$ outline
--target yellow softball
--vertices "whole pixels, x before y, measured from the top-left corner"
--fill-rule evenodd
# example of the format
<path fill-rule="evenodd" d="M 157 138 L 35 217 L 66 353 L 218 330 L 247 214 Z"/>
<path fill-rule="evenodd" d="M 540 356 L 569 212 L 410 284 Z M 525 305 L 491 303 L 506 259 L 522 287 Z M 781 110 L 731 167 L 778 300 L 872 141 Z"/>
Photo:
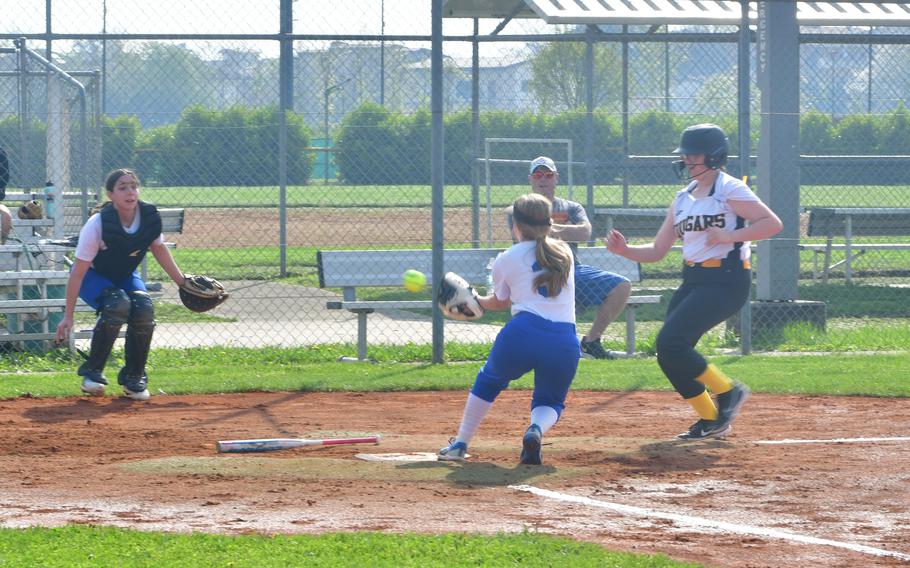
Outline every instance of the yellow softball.
<path fill-rule="evenodd" d="M 425 288 L 427 281 L 425 274 L 415 269 L 409 269 L 403 273 L 402 278 L 404 287 L 411 292 L 420 292 Z"/>

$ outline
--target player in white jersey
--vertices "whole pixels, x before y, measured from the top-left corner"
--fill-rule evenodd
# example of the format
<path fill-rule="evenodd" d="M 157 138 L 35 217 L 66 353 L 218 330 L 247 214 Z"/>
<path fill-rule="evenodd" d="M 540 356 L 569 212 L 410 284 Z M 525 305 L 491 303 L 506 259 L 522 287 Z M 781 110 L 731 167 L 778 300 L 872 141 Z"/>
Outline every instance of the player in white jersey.
<path fill-rule="evenodd" d="M 558 420 L 564 408 L 567 394 L 575 375 L 580 357 L 580 346 L 575 327 L 574 261 L 570 248 L 565 242 L 549 236 L 552 223 L 550 202 L 541 195 L 530 194 L 519 197 L 513 204 L 513 231 L 517 244 L 497 256 L 492 265 L 493 290 L 490 295 L 477 298 L 484 310 L 503 310 L 511 308 L 512 318 L 497 335 L 488 359 L 477 375 L 467 400 L 458 433 L 437 455 L 442 461 L 462 461 L 466 456 L 468 444 L 497 397 L 512 381 L 534 370 L 534 388 L 531 404 L 530 425 L 523 435 L 520 464 L 541 465 L 541 438 Z"/>
<path fill-rule="evenodd" d="M 577 313 L 582 313 L 589 307 L 596 307 L 594 318 L 587 332 L 581 339 L 582 358 L 615 359 L 616 355 L 602 346 L 601 338 L 608 325 L 615 319 L 627 304 L 631 290 L 631 283 L 625 277 L 584 263 L 583 255 L 579 258 L 578 242 L 588 241 L 592 233 L 592 227 L 584 207 L 579 203 L 556 196 L 556 188 L 560 179 L 556 164 L 550 157 L 540 156 L 531 161 L 528 179 L 532 191 L 547 198 L 551 203 L 553 224 L 549 236 L 568 242 L 575 258 L 575 288 Z M 505 213 L 511 231 L 513 221 L 510 207 Z"/>
<path fill-rule="evenodd" d="M 677 193 L 653 242 L 647 245 L 629 246 L 620 231 L 613 230 L 606 239 L 609 251 L 639 262 L 654 262 L 663 259 L 679 238 L 683 246 L 683 282 L 671 298 L 663 326 L 657 338 L 657 356 L 660 367 L 680 395 L 693 407 L 700 418 L 678 439 L 724 438 L 730 431 L 732 423 L 749 394 L 749 390 L 744 384 L 731 380 L 696 351 L 695 346 L 705 333 L 739 311 L 748 298 L 751 286 L 750 242 L 776 235 L 782 228 L 781 220 L 741 181 L 721 170 L 727 160 L 728 142 L 723 130 L 712 124 L 698 124 L 684 130 L 679 147 L 674 152 L 682 158 L 674 163 L 680 176 L 691 182 Z M 714 402 L 705 387 L 717 395 Z"/>

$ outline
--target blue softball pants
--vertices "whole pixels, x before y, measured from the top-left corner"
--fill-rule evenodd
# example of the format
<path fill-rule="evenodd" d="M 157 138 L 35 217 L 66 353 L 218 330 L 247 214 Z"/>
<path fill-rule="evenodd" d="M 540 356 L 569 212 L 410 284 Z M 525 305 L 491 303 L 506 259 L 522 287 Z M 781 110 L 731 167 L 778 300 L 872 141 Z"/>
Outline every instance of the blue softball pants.
<path fill-rule="evenodd" d="M 503 328 L 497 336 L 487 361 L 478 373 L 471 391 L 475 396 L 492 403 L 500 393 L 507 388 L 510 382 L 519 378 L 530 371 L 534 370 L 534 389 L 531 404 L 532 409 L 542 405 L 552 407 L 560 415 L 564 407 L 568 391 L 575 376 L 580 356 L 580 346 L 574 323 L 554 322 L 528 312 L 519 312 Z"/>

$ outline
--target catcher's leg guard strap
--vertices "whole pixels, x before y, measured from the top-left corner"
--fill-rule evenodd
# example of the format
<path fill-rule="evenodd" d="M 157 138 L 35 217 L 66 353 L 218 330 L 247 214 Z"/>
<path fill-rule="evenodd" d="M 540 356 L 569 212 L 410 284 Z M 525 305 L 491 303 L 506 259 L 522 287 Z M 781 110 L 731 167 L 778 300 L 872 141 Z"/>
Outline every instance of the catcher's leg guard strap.
<path fill-rule="evenodd" d="M 126 293 L 122 290 L 114 288 L 107 288 L 101 293 L 99 315 L 93 330 L 89 358 L 80 368 L 79 374 L 83 374 L 83 371 L 101 371 L 104 367 L 123 324 L 127 321 L 130 311 L 130 301 Z"/>
<path fill-rule="evenodd" d="M 154 308 L 150 296 L 145 292 L 139 290 L 130 292 L 130 301 L 131 305 L 125 343 L 125 364 L 121 374 L 131 379 L 145 378 L 145 367 L 149 353 L 155 325 L 154 316 Z"/>

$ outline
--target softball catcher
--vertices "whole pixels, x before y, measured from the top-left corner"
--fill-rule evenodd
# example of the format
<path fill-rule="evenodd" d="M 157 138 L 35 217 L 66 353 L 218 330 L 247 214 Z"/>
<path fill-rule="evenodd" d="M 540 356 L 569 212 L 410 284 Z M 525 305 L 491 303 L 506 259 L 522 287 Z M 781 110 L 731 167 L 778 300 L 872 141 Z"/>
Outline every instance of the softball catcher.
<path fill-rule="evenodd" d="M 685 129 L 675 153 L 682 158 L 673 163 L 678 175 L 690 183 L 677 193 L 653 242 L 647 245 L 629 246 L 620 231 L 614 230 L 607 236 L 607 246 L 610 251 L 638 262 L 655 262 L 664 258 L 678 238 L 683 242 L 683 282 L 670 300 L 663 326 L 657 337 L 657 357 L 659 365 L 676 390 L 692 407 L 699 418 L 688 430 L 676 436 L 681 439 L 724 438 L 731 432 L 731 425 L 750 393 L 746 385 L 733 381 L 698 353 L 694 347 L 705 333 L 737 312 L 748 299 L 751 286 L 751 241 L 769 238 L 782 230 L 781 221 L 744 183 L 722 171 L 728 156 L 728 140 L 722 129 L 714 124 L 698 124 Z M 716 395 L 716 401 L 708 394 L 708 388 Z"/>
<path fill-rule="evenodd" d="M 162 268 L 181 290 L 181 298 L 187 293 L 193 297 L 183 302 L 196 311 L 210 309 L 228 298 L 222 286 L 213 279 L 197 276 L 184 276 L 164 243 L 161 219 L 156 207 L 139 199 L 139 180 L 135 172 L 127 169 L 117 169 L 108 174 L 105 185 L 109 201 L 96 214 L 92 215 L 80 231 L 76 246 L 75 258 L 67 285 L 64 317 L 58 326 L 56 336 L 58 342 L 66 341 L 72 331 L 75 304 L 78 297 L 94 308 L 98 316 L 92 335 L 90 353 L 77 372 L 82 378 L 82 392 L 93 395 L 103 394 L 108 381 L 102 373 L 121 328 L 126 325 L 124 364 L 118 374 L 118 381 L 127 397 L 137 400 L 147 400 L 149 396 L 146 366 L 155 326 L 154 307 L 146 287 L 137 270 L 147 252 L 151 252 Z"/>

